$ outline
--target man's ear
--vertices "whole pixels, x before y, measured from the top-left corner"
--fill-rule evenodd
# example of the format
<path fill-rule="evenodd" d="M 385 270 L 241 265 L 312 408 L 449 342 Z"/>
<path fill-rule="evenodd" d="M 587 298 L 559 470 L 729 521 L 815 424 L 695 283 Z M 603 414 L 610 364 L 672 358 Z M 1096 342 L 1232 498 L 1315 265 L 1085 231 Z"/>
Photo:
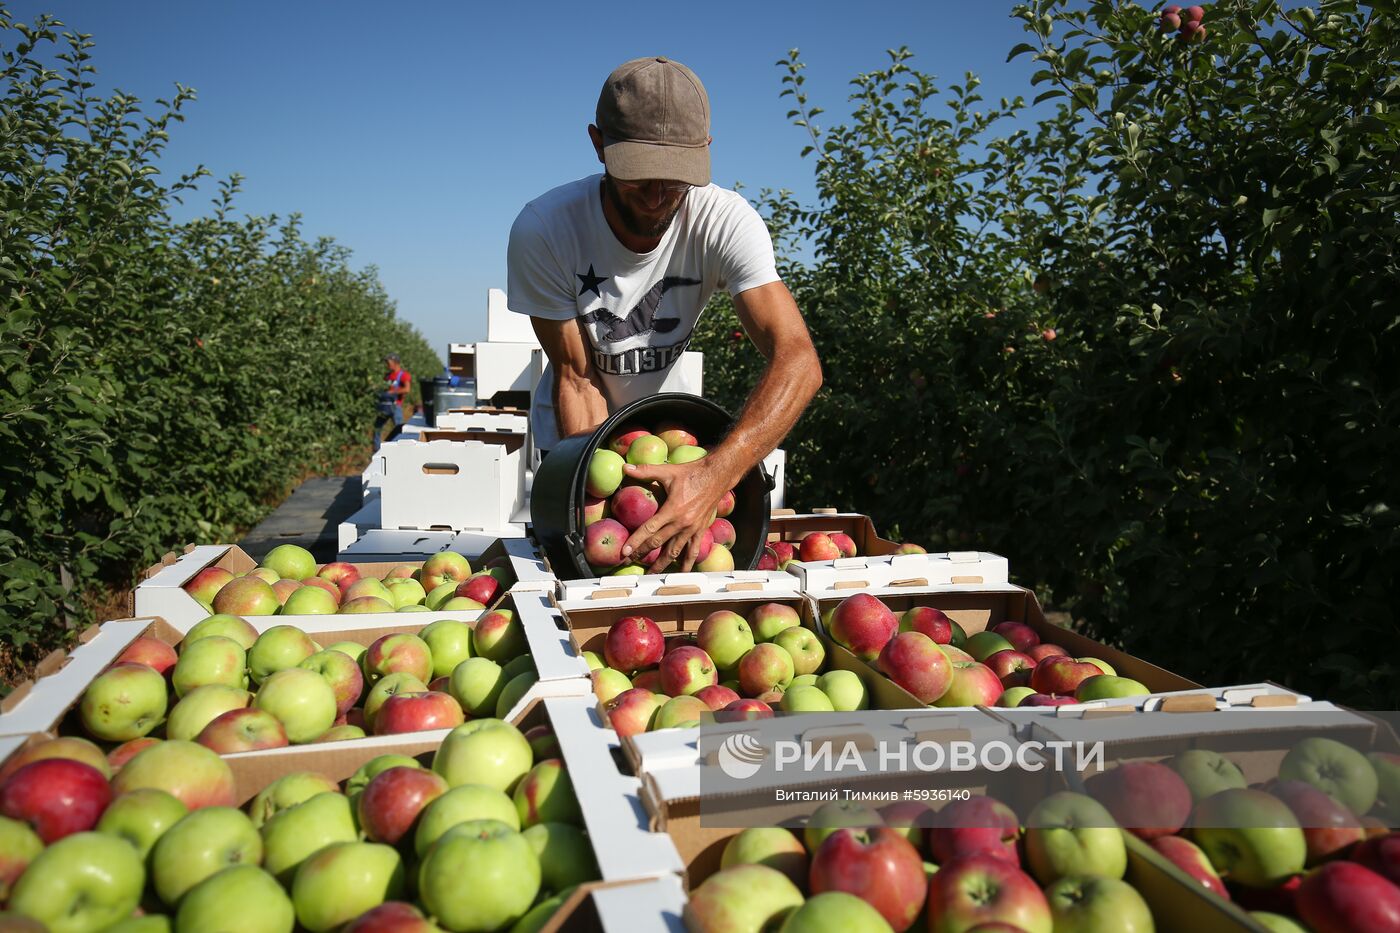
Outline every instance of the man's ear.
<path fill-rule="evenodd" d="M 603 137 L 601 131 L 594 125 L 590 124 L 588 127 L 588 134 L 593 145 L 599 162 L 604 162 L 603 149 Z"/>

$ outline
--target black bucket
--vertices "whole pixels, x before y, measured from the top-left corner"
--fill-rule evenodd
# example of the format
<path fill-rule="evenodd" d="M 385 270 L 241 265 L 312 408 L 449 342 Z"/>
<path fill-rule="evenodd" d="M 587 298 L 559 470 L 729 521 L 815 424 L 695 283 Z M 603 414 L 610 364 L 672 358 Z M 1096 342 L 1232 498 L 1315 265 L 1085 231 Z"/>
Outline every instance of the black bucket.
<path fill-rule="evenodd" d="M 709 400 L 685 393 L 667 393 L 643 398 L 621 408 L 591 434 L 559 440 L 545 457 L 536 473 L 531 492 L 530 512 L 534 533 L 555 575 L 561 579 L 582 579 L 596 576 L 585 559 L 583 541 L 583 512 L 587 471 L 594 451 L 624 425 L 634 422 L 645 427 L 672 420 L 685 425 L 707 450 L 716 447 L 733 425 L 733 419 L 723 408 Z M 729 519 L 737 532 L 732 552 L 736 569 L 753 569 L 760 559 L 767 539 L 772 481 L 760 462 L 735 486 L 735 508 Z"/>

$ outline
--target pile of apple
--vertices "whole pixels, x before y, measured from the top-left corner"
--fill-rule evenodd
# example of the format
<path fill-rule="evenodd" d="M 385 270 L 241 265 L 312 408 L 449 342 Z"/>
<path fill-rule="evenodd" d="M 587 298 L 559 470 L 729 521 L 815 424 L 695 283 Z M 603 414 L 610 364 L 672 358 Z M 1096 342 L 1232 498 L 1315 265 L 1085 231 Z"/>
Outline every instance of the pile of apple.
<path fill-rule="evenodd" d="M 364 763 L 344 785 L 313 771 L 285 774 L 238 810 L 234 775 L 225 761 L 199 744 L 173 740 L 145 749 L 117 769 L 62 738 L 31 747 L 0 771 L 0 928 L 58 933 L 237 930 L 241 933 L 289 933 L 293 930 L 403 931 L 537 929 L 555 912 L 574 885 L 598 879 L 598 871 L 570 779 L 549 726 L 538 726 L 526 733 L 499 719 L 479 719 L 456 728 L 441 742 L 427 769 L 415 758 L 387 753 Z"/>
<path fill-rule="evenodd" d="M 318 566 L 310 552 L 296 545 L 280 545 L 269 552 L 259 567 L 240 575 L 215 565 L 201 570 L 182 588 L 210 612 L 243 616 L 290 615 L 314 615 L 424 611 L 479 610 L 490 604 L 503 587 L 508 590 L 512 582 L 508 557 L 497 558 L 475 574 L 466 558 L 454 552 L 440 552 L 427 559 L 420 568 L 405 564 L 389 571 L 382 580 L 361 575 L 359 566 L 341 561 Z"/>
<path fill-rule="evenodd" d="M 1400 930 L 1400 834 L 1387 829 L 1400 814 L 1400 755 L 1378 752 L 1367 754 L 1327 737 L 1309 737 L 1295 744 L 1283 758 L 1275 780 L 1249 786 L 1240 768 L 1225 755 L 1206 749 L 1190 749 L 1164 761 L 1128 760 L 1087 780 L 1086 787 L 1118 820 L 1218 896 L 1236 901 L 1272 931 L 1351 933 Z"/>
<path fill-rule="evenodd" d="M 793 561 L 804 562 L 824 561 L 859 556 L 856 541 L 843 532 L 809 532 L 795 546 L 792 542 L 780 540 L 768 542 L 756 570 L 785 570 Z M 922 546 L 912 543 L 903 543 L 893 554 L 898 555 L 928 553 Z"/>
<path fill-rule="evenodd" d="M 454 727 L 473 717 L 505 716 L 538 679 L 521 626 L 512 609 L 500 608 L 486 613 L 473 624 L 442 618 L 414 632 L 383 634 L 367 646 L 345 640 L 323 648 L 310 635 L 291 625 L 277 625 L 260 633 L 243 617 L 218 613 L 196 624 L 175 648 L 153 637 L 137 638 L 86 688 L 77 711 L 84 730 L 96 740 L 123 744 L 113 751 L 118 760 L 160 739 L 190 740 L 222 754 L 311 743 Z"/>
<path fill-rule="evenodd" d="M 697 726 L 708 713 L 721 721 L 772 716 L 775 707 L 787 712 L 847 711 L 868 708 L 869 700 L 865 686 L 851 670 L 822 671 L 827 653 L 818 635 L 801 626 L 798 610 L 781 603 L 762 603 L 751 610 L 747 618 L 731 610 L 718 610 L 707 615 L 695 634 L 666 638 L 655 621 L 642 615 L 621 618 L 608 629 L 601 659 L 592 651 L 585 652 L 597 698 L 603 703 L 610 725 L 622 736 L 658 729 Z"/>
<path fill-rule="evenodd" d="M 1099 803 L 1087 796 L 1066 792 L 1048 796 L 1028 816 L 1024 833 L 1012 808 L 986 795 L 954 801 L 935 814 L 918 802 L 894 803 L 877 811 L 855 802 L 829 802 L 813 813 L 800 836 L 783 828 L 748 828 L 730 839 L 723 852 L 720 870 L 691 893 L 684 918 L 691 933 L 736 933 L 741 930 L 779 929 L 785 933 L 880 933 L 920 928 L 935 933 L 1145 933 L 1155 930 L 1152 914 L 1142 895 L 1124 880 L 1128 861 L 1123 832 Z"/>
<path fill-rule="evenodd" d="M 676 423 L 662 423 L 653 433 L 639 426 L 624 427 L 605 444 L 593 452 L 586 475 L 586 496 L 584 508 L 584 556 L 597 576 L 643 575 L 660 557 L 660 547 L 631 561 L 621 553 L 630 535 L 657 512 L 664 501 L 664 491 L 659 484 L 631 479 L 624 474 L 625 464 L 647 465 L 682 464 L 702 459 L 707 453 L 694 434 Z M 738 536 L 729 519 L 735 508 L 735 495 L 732 488 L 716 503 L 710 526 L 703 534 L 694 570 L 705 572 L 723 572 L 735 569 L 731 550 Z"/>
<path fill-rule="evenodd" d="M 923 703 L 939 707 L 984 706 L 1050 706 L 1151 693 L 1141 682 L 1119 676 L 1109 663 L 1095 658 L 1073 658 L 1061 646 L 1042 642 L 1032 626 L 1009 620 L 969 637 L 955 620 L 936 608 L 918 605 L 897 616 L 881 599 L 863 593 L 849 596 L 823 614 L 823 624 L 831 639 L 868 662 Z"/>

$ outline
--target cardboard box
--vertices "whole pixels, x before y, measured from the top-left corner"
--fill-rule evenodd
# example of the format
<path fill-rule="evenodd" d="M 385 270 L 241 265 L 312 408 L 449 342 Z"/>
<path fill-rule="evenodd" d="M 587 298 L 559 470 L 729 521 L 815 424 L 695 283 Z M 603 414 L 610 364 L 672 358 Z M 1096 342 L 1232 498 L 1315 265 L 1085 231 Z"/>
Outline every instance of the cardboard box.
<path fill-rule="evenodd" d="M 442 412 L 435 412 L 435 421 L 432 430 L 424 433 L 424 440 L 434 440 L 433 433 L 444 432 L 477 432 L 519 434 L 524 435 L 528 429 L 528 414 L 518 409 L 488 408 L 455 408 Z"/>
<path fill-rule="evenodd" d="M 1108 662 L 1120 675 L 1137 680 L 1154 692 L 1199 690 L 1201 685 L 1114 648 L 1109 647 L 1072 630 L 1048 623 L 1034 592 L 1011 584 L 986 585 L 909 586 L 895 585 L 879 588 L 828 589 L 807 593 L 808 598 L 814 600 L 818 616 L 855 592 L 867 592 L 878 597 L 897 615 L 914 606 L 928 606 L 942 610 L 961 626 L 969 636 L 1005 621 L 1018 621 L 1029 625 L 1044 641 L 1060 645 L 1073 657 L 1091 656 Z"/>
<path fill-rule="evenodd" d="M 897 591 L 913 587 L 1000 584 L 1009 583 L 1009 564 L 1006 558 L 987 552 L 968 551 L 939 553 L 856 557 L 814 562 L 794 561 L 787 569 L 799 578 L 804 593 L 818 597 L 845 591 Z"/>
<path fill-rule="evenodd" d="M 857 513 L 840 513 L 833 509 L 825 509 L 810 513 L 797 513 L 790 509 L 781 508 L 776 501 L 770 520 L 768 540 L 789 542 L 796 546 L 806 535 L 816 532 L 829 534 L 839 532 L 849 535 L 856 544 L 858 555 L 879 556 L 891 554 L 899 547 L 898 543 L 879 537 L 873 522 L 868 516 Z"/>
<path fill-rule="evenodd" d="M 1049 707 L 1017 707 L 1008 719 L 1014 721 L 1024 739 L 1033 722 L 1040 718 L 1063 719 L 1083 718 L 1121 710 L 1177 712 L 1197 712 L 1213 710 L 1231 710 L 1268 709 L 1294 706 L 1299 703 L 1309 702 L 1312 698 L 1276 684 L 1265 682 L 1253 684 L 1159 692 L 1148 695 L 1107 699 Z M 995 707 L 992 712 L 1000 714 L 1008 711 Z"/>
<path fill-rule="evenodd" d="M 799 595 L 799 582 L 790 574 L 774 571 L 750 571 L 736 570 L 727 572 L 701 572 L 654 574 L 572 580 L 556 580 L 555 595 L 557 601 L 565 607 L 608 604 L 618 601 L 632 602 L 651 601 L 661 598 L 699 600 L 726 593 L 759 592 L 777 595 Z"/>
<path fill-rule="evenodd" d="M 495 529 L 507 526 L 524 502 L 523 435 L 480 433 L 468 440 L 402 441 L 380 448 L 384 461 L 384 476 L 380 490 L 381 526 L 387 529 L 462 530 L 467 529 Z"/>

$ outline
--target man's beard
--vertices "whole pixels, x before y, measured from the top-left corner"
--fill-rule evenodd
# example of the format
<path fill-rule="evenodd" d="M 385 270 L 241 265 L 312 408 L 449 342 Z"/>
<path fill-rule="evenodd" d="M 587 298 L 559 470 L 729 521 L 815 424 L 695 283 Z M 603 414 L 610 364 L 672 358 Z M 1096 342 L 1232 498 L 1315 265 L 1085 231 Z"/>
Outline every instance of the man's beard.
<path fill-rule="evenodd" d="M 610 176 L 604 175 L 604 191 L 626 232 L 631 236 L 650 239 L 662 236 L 669 228 L 685 201 L 685 194 L 677 198 L 673 207 L 660 220 L 640 215 L 624 202 Z"/>

